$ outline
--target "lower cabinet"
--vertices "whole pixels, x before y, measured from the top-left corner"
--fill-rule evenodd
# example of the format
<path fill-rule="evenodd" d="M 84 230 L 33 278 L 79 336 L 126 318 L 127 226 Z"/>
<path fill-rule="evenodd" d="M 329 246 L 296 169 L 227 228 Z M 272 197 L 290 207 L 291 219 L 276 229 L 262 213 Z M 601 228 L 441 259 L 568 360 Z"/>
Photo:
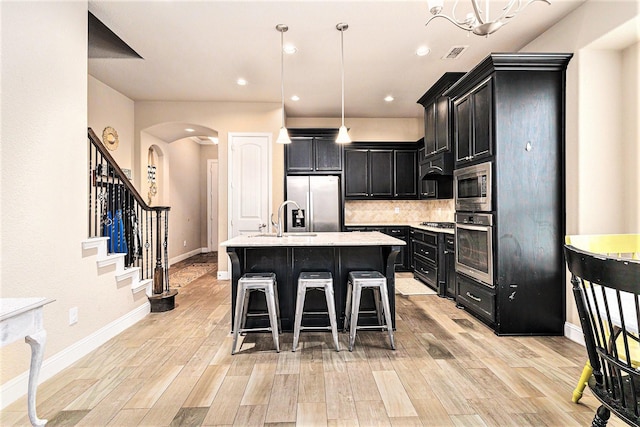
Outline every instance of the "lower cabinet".
<path fill-rule="evenodd" d="M 457 305 L 467 308 L 472 312 L 478 316 L 485 319 L 490 324 L 495 324 L 495 294 L 492 289 L 467 278 L 465 275 L 458 274 L 456 278 L 458 291 L 456 298 Z"/>
<path fill-rule="evenodd" d="M 446 273 L 446 286 L 445 296 L 449 298 L 455 298 L 457 293 L 456 281 L 455 264 L 455 235 L 446 235 L 445 240 L 444 261 Z"/>
<path fill-rule="evenodd" d="M 409 262 L 410 257 L 407 255 L 410 253 L 408 248 L 409 242 L 409 227 L 405 226 L 377 226 L 373 225 L 371 226 L 346 226 L 344 230 L 349 232 L 366 231 L 377 231 L 397 238 L 406 242 L 408 246 L 403 246 L 396 258 L 395 266 L 395 270 L 403 272 L 408 271 L 412 271 Z"/>
<path fill-rule="evenodd" d="M 415 278 L 421 281 L 431 288 L 436 291 L 439 296 L 446 297 L 455 298 L 456 293 L 455 276 L 455 255 L 454 251 L 455 239 L 453 235 L 445 233 L 432 232 L 415 228 L 411 228 L 409 232 L 410 240 L 409 244 L 411 257 L 409 265 L 413 272 Z"/>

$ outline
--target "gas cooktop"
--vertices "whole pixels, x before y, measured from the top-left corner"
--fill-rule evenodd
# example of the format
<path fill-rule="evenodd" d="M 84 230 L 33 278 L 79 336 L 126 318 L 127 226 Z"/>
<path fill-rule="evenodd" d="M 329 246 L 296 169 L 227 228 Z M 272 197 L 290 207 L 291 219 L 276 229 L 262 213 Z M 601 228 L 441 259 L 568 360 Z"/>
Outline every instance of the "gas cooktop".
<path fill-rule="evenodd" d="M 435 228 L 440 228 L 451 229 L 455 227 L 455 224 L 452 222 L 433 222 L 425 221 L 427 222 L 422 222 L 421 225 L 422 225 Z"/>

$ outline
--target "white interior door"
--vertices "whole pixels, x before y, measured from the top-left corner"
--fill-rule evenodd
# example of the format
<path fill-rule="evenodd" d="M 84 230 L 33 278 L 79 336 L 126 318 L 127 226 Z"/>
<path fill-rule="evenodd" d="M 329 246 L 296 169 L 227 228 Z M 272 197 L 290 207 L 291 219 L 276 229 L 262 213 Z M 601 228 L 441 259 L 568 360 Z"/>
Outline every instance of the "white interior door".
<path fill-rule="evenodd" d="M 207 190 L 208 204 L 207 202 L 208 210 L 207 215 L 208 221 L 207 225 L 208 229 L 208 249 L 210 252 L 214 251 L 218 251 L 218 245 L 219 241 L 218 234 L 218 197 L 219 193 L 218 188 L 219 181 L 218 176 L 218 160 L 211 159 L 207 161 L 208 192 Z"/>
<path fill-rule="evenodd" d="M 256 233 L 261 231 L 263 226 L 268 231 L 271 193 L 271 134 L 242 134 L 229 133 L 229 171 L 230 179 L 229 183 L 230 219 L 229 238 L 244 234 Z"/>

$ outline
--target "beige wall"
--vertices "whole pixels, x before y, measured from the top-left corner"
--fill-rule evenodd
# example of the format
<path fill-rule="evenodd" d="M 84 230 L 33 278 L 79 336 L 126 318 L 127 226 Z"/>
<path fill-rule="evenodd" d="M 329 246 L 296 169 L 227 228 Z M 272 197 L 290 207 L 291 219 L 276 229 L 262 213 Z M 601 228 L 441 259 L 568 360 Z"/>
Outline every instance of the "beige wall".
<path fill-rule="evenodd" d="M 77 343 L 124 315 L 147 303 L 144 293 L 133 295 L 130 289 L 118 287 L 113 275 L 98 271 L 95 256 L 84 256 L 80 243 L 87 237 L 87 102 L 88 92 L 87 69 L 87 2 L 1 2 L 2 75 L 1 156 L 1 240 L 0 291 L 2 297 L 49 297 L 57 300 L 44 308 L 44 324 L 48 332 L 45 360 Z M 0 380 L 4 386 L 10 380 L 29 370 L 30 348 L 22 340 L 0 349 Z M 68 314 L 71 307 L 78 307 L 79 322 L 69 327 Z M 47 369 L 45 365 L 40 378 L 46 377 Z"/>
<path fill-rule="evenodd" d="M 169 257 L 172 258 L 178 254 L 201 248 L 200 240 L 200 232 L 201 214 L 200 186 L 206 186 L 206 182 L 201 180 L 200 165 L 200 145 L 188 138 L 169 143 L 168 162 L 170 166 L 169 173 L 169 189 L 171 196 L 169 220 Z"/>
<path fill-rule="evenodd" d="M 422 116 L 419 118 L 345 118 L 345 124 L 349 129 L 349 135 L 353 141 L 416 141 L 424 136 L 424 127 Z M 341 123 L 341 118 L 299 118 L 291 117 L 286 120 L 287 128 L 338 128 Z"/>
<path fill-rule="evenodd" d="M 206 155 L 216 155 L 219 160 L 219 214 L 218 221 L 219 241 L 227 240 L 228 210 L 227 206 L 228 184 L 227 176 L 228 168 L 228 133 L 233 132 L 270 132 L 274 142 L 281 123 L 281 111 L 279 103 L 242 103 L 220 102 L 136 102 L 135 107 L 135 132 L 137 144 L 140 148 L 139 152 L 147 156 L 141 137 L 142 131 L 157 124 L 169 122 L 186 122 L 205 126 L 218 131 L 219 141 L 216 152 L 208 150 Z M 284 185 L 284 150 L 282 145 L 274 144 L 272 159 L 273 180 L 272 189 L 272 206 L 277 206 L 283 201 Z M 228 258 L 226 252 L 218 250 L 218 262 L 221 270 L 226 270 Z M 197 226 L 202 240 L 202 230 L 206 228 L 206 221 L 201 221 Z M 176 206 L 172 196 L 171 205 L 173 210 Z M 174 226 L 180 227 L 185 225 L 169 222 Z M 206 186 L 206 182 L 201 181 L 202 185 Z"/>
<path fill-rule="evenodd" d="M 524 48 L 524 52 L 573 52 L 574 56 L 567 69 L 566 128 L 566 234 L 577 234 L 623 232 L 638 232 L 637 219 L 640 184 L 637 173 L 622 171 L 627 168 L 638 169 L 638 71 L 638 48 L 618 44 L 622 33 L 636 28 L 635 39 L 630 44 L 637 45 L 638 18 L 640 5 L 637 1 L 589 1 L 561 21 Z M 567 322 L 573 325 L 580 325 L 569 284 L 566 286 Z M 622 212 L 627 212 L 636 219 L 630 221 Z M 628 147 L 635 144 L 635 150 Z"/>
<path fill-rule="evenodd" d="M 640 122 L 640 77 L 640 42 L 625 49 L 622 54 L 622 81 L 626 83 L 621 95 L 622 103 L 624 107 L 621 113 L 623 125 L 621 134 L 623 157 L 622 169 L 624 174 L 622 178 L 623 190 L 623 200 L 627 200 L 628 208 L 623 211 L 624 231 L 632 233 L 640 232 Z"/>
<path fill-rule="evenodd" d="M 88 118 L 88 124 L 101 140 L 104 127 L 110 126 L 117 131 L 119 138 L 119 145 L 116 150 L 110 152 L 120 167 L 128 169 L 133 169 L 134 131 L 134 101 L 118 92 L 95 78 L 88 75 L 88 96 L 87 100 Z"/>

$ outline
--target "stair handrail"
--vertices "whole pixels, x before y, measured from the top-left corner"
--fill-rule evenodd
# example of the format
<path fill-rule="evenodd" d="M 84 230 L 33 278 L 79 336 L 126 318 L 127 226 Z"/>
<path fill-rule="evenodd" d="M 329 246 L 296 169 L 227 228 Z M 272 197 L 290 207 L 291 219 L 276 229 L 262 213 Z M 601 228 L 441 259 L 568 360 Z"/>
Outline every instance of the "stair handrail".
<path fill-rule="evenodd" d="M 141 206 L 143 210 L 162 211 L 171 209 L 167 206 L 149 206 L 144 200 L 135 187 L 129 181 L 127 177 L 108 150 L 102 143 L 90 126 L 88 129 L 88 135 L 98 150 L 107 160 L 110 166 L 113 167 L 117 175 L 122 179 L 123 183 L 127 189 L 134 196 L 136 200 Z"/>

